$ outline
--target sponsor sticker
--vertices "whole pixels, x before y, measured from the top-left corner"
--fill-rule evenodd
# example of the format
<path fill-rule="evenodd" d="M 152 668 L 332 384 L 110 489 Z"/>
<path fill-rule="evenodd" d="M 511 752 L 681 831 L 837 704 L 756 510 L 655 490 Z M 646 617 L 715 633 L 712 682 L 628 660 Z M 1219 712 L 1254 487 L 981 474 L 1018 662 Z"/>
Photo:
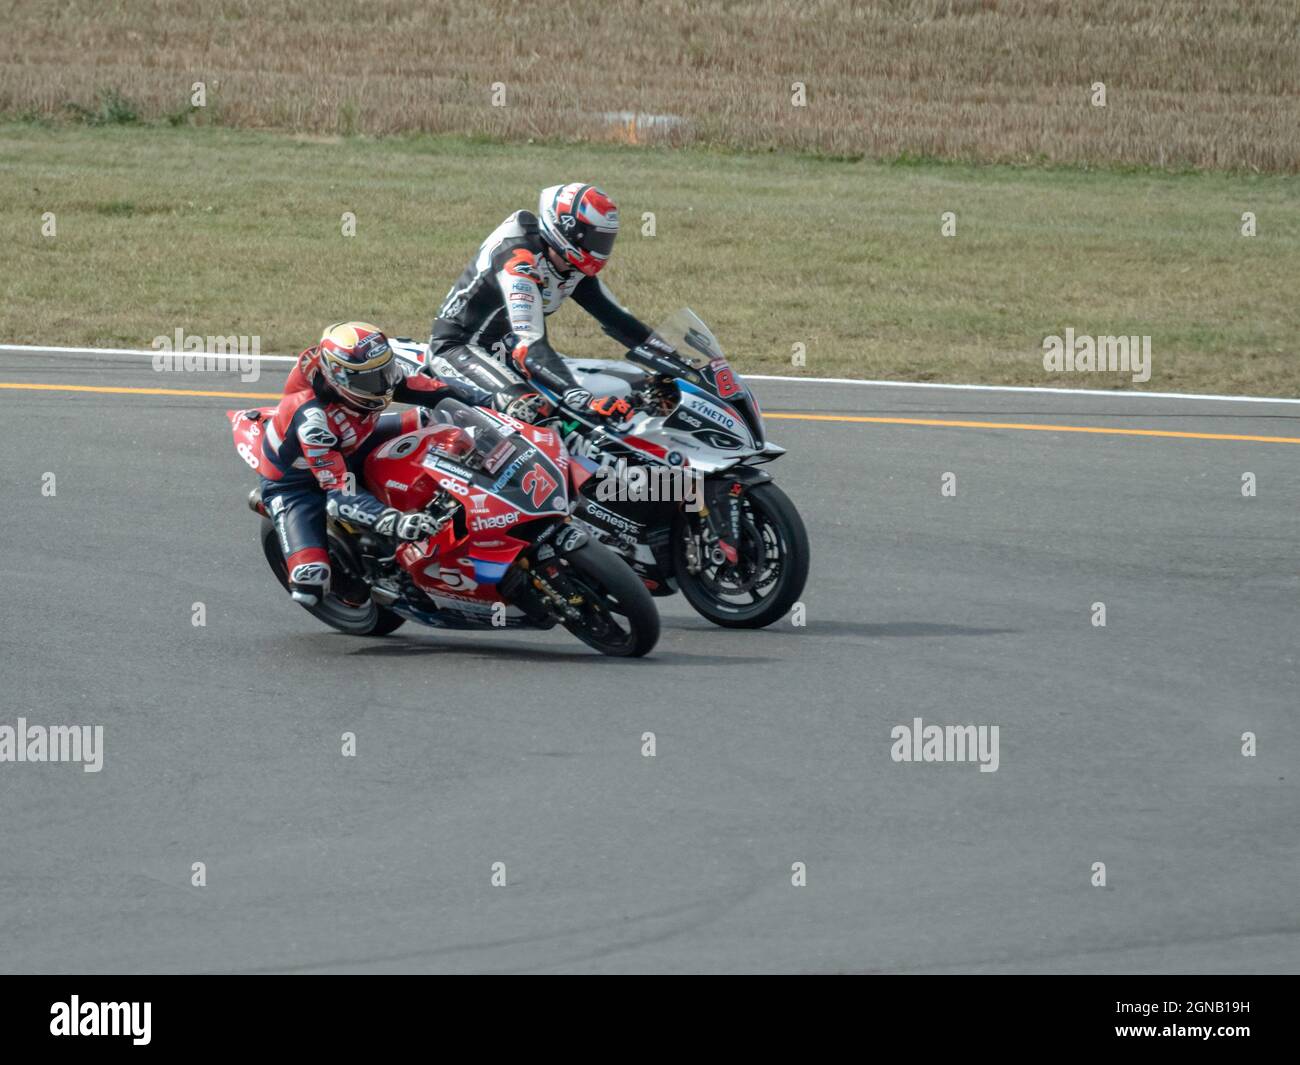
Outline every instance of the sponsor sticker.
<path fill-rule="evenodd" d="M 509 511 L 502 514 L 474 519 L 471 526 L 472 530 L 476 532 L 494 529 L 508 528 L 519 521 L 519 514 L 515 511 Z"/>
<path fill-rule="evenodd" d="M 636 536 L 644 528 L 643 524 L 622 516 L 588 499 L 583 504 L 586 513 L 593 519 L 619 531 Z"/>
<path fill-rule="evenodd" d="M 431 452 L 425 454 L 422 464 L 456 479 L 467 482 L 471 481 L 474 473 L 467 468 L 439 457 L 435 457 Z"/>
<path fill-rule="evenodd" d="M 690 409 L 728 428 L 734 428 L 736 424 L 735 420 L 717 408 L 703 400 L 692 398 L 689 402 Z"/>
<path fill-rule="evenodd" d="M 515 454 L 515 447 L 509 440 L 503 440 L 489 453 L 485 460 L 484 465 L 488 473 L 497 473 L 501 466 Z"/>
<path fill-rule="evenodd" d="M 492 485 L 492 491 L 499 492 L 524 465 L 538 453 L 536 447 L 531 447 L 525 452 L 516 458 L 503 470 L 498 478 Z"/>

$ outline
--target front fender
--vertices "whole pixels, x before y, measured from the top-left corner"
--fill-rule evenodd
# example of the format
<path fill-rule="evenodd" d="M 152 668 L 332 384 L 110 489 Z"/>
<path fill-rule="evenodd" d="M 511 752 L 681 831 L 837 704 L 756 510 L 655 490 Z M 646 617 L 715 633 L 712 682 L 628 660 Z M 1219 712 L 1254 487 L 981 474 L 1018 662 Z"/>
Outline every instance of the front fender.
<path fill-rule="evenodd" d="M 704 481 L 724 480 L 734 483 L 740 483 L 743 487 L 748 488 L 773 480 L 772 475 L 765 470 L 749 465 L 740 464 L 716 473 L 705 475 Z"/>

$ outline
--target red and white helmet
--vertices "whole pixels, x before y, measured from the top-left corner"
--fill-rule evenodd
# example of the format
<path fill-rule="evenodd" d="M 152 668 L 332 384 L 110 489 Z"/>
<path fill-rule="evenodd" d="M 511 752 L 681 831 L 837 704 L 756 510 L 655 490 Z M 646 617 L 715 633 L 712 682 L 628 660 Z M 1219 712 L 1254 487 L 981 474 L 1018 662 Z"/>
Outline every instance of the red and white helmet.
<path fill-rule="evenodd" d="M 568 264 L 589 276 L 595 276 L 608 261 L 619 227 L 617 205 L 597 186 L 575 182 L 546 188 L 541 192 L 538 214 L 542 237 Z"/>
<path fill-rule="evenodd" d="M 397 385 L 404 377 L 384 333 L 373 325 L 363 322 L 349 322 L 332 325 L 325 330 L 315 350 L 312 368 L 346 405 L 365 412 L 382 410 L 390 403 Z"/>

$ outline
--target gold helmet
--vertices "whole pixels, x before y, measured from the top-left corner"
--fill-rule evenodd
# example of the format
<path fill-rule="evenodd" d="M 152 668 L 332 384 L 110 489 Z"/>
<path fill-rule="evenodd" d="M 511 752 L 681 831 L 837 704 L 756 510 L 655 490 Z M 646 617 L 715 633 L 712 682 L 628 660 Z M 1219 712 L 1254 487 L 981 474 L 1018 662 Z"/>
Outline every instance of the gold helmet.
<path fill-rule="evenodd" d="M 355 322 L 333 324 L 324 331 L 316 350 L 316 369 L 323 380 L 345 404 L 366 412 L 382 410 L 391 402 L 396 387 L 404 377 L 401 368 L 394 356 L 385 334 L 371 323 Z"/>

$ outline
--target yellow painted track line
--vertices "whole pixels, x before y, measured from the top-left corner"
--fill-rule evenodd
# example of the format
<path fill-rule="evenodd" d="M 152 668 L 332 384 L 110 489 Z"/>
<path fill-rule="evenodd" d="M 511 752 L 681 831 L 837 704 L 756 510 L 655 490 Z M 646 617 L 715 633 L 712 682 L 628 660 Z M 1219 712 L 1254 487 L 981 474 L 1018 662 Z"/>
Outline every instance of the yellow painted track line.
<path fill-rule="evenodd" d="M 153 388 L 72 385 L 62 385 L 34 383 L 0 382 L 0 389 L 19 390 L 56 391 L 115 394 L 161 395 L 259 399 L 281 399 L 281 392 L 263 393 L 232 391 L 209 391 Z"/>
<path fill-rule="evenodd" d="M 1295 444 L 1300 444 L 1300 438 L 1257 435 L 1204 433 L 1182 431 L 1050 424 L 930 419 L 764 412 L 764 418 L 795 420 L 920 426 L 926 427 L 969 428 L 1057 432 L 1183 439 Z"/>
<path fill-rule="evenodd" d="M 930 427 L 1033 431 L 1200 440 L 1249 442 L 1279 444 L 1300 444 L 1300 437 L 1207 433 L 1167 430 L 1008 422 L 798 413 L 765 412 L 764 417 L 769 419 Z M 282 397 L 280 392 L 267 393 L 234 391 L 216 391 L 7 382 L 0 382 L 0 389 L 115 394 L 232 398 L 246 400 L 277 400 Z"/>

